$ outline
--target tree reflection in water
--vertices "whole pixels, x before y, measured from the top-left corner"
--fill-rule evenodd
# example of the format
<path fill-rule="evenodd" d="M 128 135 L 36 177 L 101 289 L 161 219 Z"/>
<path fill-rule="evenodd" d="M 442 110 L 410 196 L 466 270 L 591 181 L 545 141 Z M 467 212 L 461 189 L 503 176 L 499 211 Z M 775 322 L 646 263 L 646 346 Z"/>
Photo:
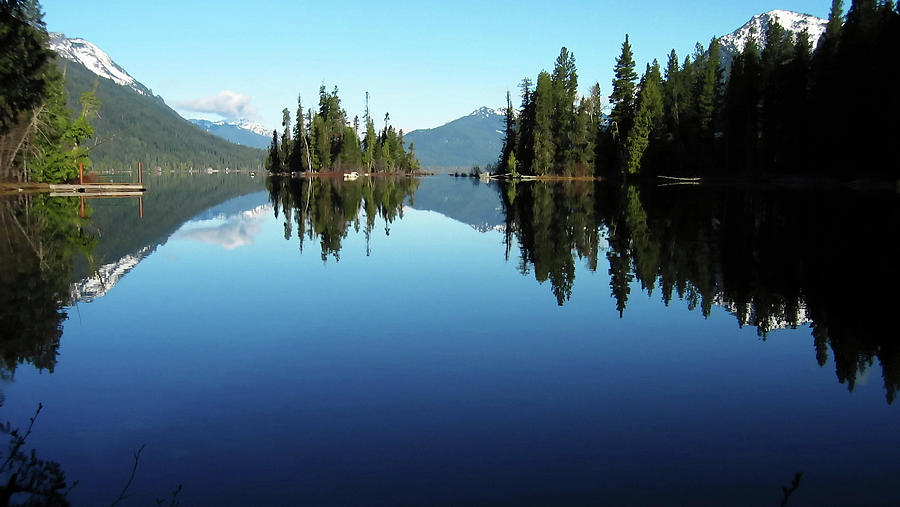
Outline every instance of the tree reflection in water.
<path fill-rule="evenodd" d="M 0 376 L 11 381 L 18 365 L 27 363 L 52 373 L 56 364 L 63 323 L 67 316 L 64 307 L 70 304 L 69 281 L 75 255 L 83 255 L 89 259 L 98 239 L 89 232 L 90 220 L 82 217 L 79 199 L 29 195 L 0 199 L 0 301 Z M 68 505 L 66 498 L 69 489 L 63 472 L 58 463 L 38 458 L 34 450 L 27 450 L 26 440 L 42 408 L 40 404 L 26 429 L 16 428 L 9 421 L 0 425 L 0 431 L 8 440 L 6 448 L 0 451 L 0 504 L 8 505 L 12 499 L 23 500 L 30 505 Z M 89 216 L 90 209 L 85 208 L 85 216 Z"/>
<path fill-rule="evenodd" d="M 323 263 L 330 256 L 339 261 L 342 242 L 351 226 L 358 232 L 362 226 L 366 239 L 367 256 L 369 252 L 369 241 L 377 216 L 385 221 L 385 233 L 389 236 L 391 222 L 402 217 L 405 201 L 414 195 L 419 182 L 417 178 L 402 176 L 379 176 L 351 181 L 344 181 L 331 178 L 295 178 L 271 176 L 266 179 L 266 186 L 277 218 L 280 213 L 284 218 L 284 235 L 286 240 L 291 239 L 295 227 L 301 253 L 306 240 L 319 239 Z M 365 212 L 361 222 L 360 211 Z"/>
<path fill-rule="evenodd" d="M 604 239 L 612 295 L 619 315 L 624 316 L 634 282 L 650 297 L 658 295 L 666 306 L 676 296 L 707 317 L 715 304 L 733 313 L 740 326 L 753 325 L 763 339 L 774 329 L 811 324 L 818 364 L 825 365 L 831 348 L 839 381 L 852 390 L 857 378 L 878 359 L 882 367 L 887 402 L 893 402 L 900 380 L 900 349 L 891 319 L 896 298 L 891 291 L 900 283 L 896 261 L 900 255 L 893 228 L 900 220 L 897 196 L 888 192 L 861 192 L 838 189 L 763 189 L 699 186 L 658 187 L 586 182 L 549 183 L 512 181 L 501 186 L 501 198 L 506 216 L 507 259 L 514 243 L 519 247 L 519 269 L 524 275 L 531 271 L 540 283 L 548 279 L 559 306 L 572 298 L 576 257 L 596 271 Z"/>

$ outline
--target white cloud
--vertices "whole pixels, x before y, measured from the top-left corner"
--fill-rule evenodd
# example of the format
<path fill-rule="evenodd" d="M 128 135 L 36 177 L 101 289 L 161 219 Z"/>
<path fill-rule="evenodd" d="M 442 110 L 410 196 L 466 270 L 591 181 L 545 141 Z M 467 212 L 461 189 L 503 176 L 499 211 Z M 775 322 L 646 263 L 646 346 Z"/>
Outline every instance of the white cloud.
<path fill-rule="evenodd" d="M 228 90 L 223 90 L 216 95 L 211 97 L 204 97 L 196 99 L 176 102 L 176 107 L 187 110 L 200 113 L 213 113 L 229 119 L 245 118 L 251 120 L 255 120 L 259 119 L 259 112 L 257 108 L 250 104 L 252 98 L 248 95 L 243 94 Z"/>

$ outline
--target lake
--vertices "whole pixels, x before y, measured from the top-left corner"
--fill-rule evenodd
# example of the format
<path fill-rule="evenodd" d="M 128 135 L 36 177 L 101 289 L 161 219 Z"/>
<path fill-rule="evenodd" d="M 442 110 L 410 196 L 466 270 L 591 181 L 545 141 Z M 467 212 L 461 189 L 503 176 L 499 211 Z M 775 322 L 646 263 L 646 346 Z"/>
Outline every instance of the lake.
<path fill-rule="evenodd" d="M 74 224 L 79 203 L 55 204 L 54 219 L 22 228 L 67 251 L 49 260 L 12 262 L 44 252 L 21 238 L 4 242 L 2 322 L 5 338 L 1 419 L 24 429 L 40 403 L 43 407 L 24 446 L 60 466 L 74 487 L 67 497 L 76 505 L 109 505 L 127 483 L 137 449 L 145 445 L 123 505 L 148 505 L 183 485 L 177 499 L 185 505 L 523 504 L 714 505 L 780 505 L 799 472 L 789 505 L 898 504 L 900 415 L 894 396 L 900 381 L 900 346 L 895 325 L 900 198 L 893 191 L 709 186 L 617 186 L 592 182 L 492 184 L 445 176 L 349 182 L 251 178 L 246 174 L 147 175 L 142 219 L 137 200 L 90 201 L 85 220 Z M 36 221 L 21 209 L 47 202 L 4 201 L 4 217 Z M 45 223 L 63 223 L 69 239 L 61 243 Z M 14 219 L 3 218 L 4 236 L 21 235 Z"/>

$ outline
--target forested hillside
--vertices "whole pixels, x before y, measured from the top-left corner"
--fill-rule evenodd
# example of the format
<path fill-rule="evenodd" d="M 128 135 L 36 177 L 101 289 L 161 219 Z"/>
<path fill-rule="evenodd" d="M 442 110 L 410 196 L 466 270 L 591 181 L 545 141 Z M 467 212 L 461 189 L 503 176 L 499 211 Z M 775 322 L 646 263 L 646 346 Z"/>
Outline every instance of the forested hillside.
<path fill-rule="evenodd" d="M 414 144 L 417 156 L 423 167 L 432 169 L 441 168 L 469 168 L 474 165 L 486 165 L 498 162 L 498 154 L 503 144 L 504 111 L 482 107 L 467 115 L 434 128 L 415 130 L 408 133 L 404 138 L 407 144 Z"/>
<path fill-rule="evenodd" d="M 78 63 L 60 59 L 57 63 L 66 75 L 65 84 L 70 109 L 79 110 L 78 100 L 82 93 L 97 86 L 96 95 L 100 102 L 99 117 L 93 121 L 96 131 L 95 145 L 89 152 L 95 169 L 119 169 L 136 166 L 139 160 L 149 167 L 159 166 L 165 169 L 203 169 L 210 167 L 219 169 L 230 168 L 259 169 L 266 154 L 261 150 L 236 145 L 208 133 L 181 117 L 158 97 L 142 95 L 127 87 L 121 86 L 108 79 L 100 78 Z"/>

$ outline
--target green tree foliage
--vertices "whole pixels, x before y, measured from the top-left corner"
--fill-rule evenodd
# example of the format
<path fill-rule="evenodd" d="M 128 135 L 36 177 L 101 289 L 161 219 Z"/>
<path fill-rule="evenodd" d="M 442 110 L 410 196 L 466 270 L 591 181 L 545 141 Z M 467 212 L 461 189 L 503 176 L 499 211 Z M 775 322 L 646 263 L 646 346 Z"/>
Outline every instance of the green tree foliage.
<path fill-rule="evenodd" d="M 517 166 L 521 168 L 517 171 L 530 170 L 534 159 L 534 142 L 535 110 L 533 82 L 530 78 L 526 77 L 520 82 L 521 96 L 521 106 L 518 113 L 517 134 L 515 153 L 518 162 Z"/>
<path fill-rule="evenodd" d="M 374 170 L 392 172 L 415 172 L 421 169 L 412 149 L 404 149 L 403 133 L 390 126 L 387 115 L 384 129 L 378 134 L 368 110 L 368 93 L 366 94 L 365 135 L 361 141 L 358 134 L 359 120 L 356 116 L 351 124 L 341 105 L 337 87 L 328 93 L 323 83 L 319 91 L 319 109 L 314 113 L 308 113 L 308 123 L 303 120 L 301 101 L 298 97 L 298 113 L 293 129 L 293 138 L 289 132 L 289 113 L 284 109 L 284 119 L 285 130 L 278 148 L 281 159 L 293 170 L 336 171 Z M 271 146 L 269 161 L 275 160 Z M 278 166 L 267 162 L 267 168 Z M 286 143 L 291 146 L 285 148 Z"/>
<path fill-rule="evenodd" d="M 635 112 L 635 94 L 637 75 L 632 51 L 628 35 L 626 34 L 621 53 L 617 58 L 614 69 L 614 79 L 612 83 L 612 91 L 610 95 L 610 102 L 612 106 L 611 119 L 614 130 L 622 141 L 626 139 L 633 123 Z"/>
<path fill-rule="evenodd" d="M 358 227 L 364 221 L 366 240 L 366 254 L 370 253 L 369 237 L 377 218 L 383 219 L 388 235 L 391 223 L 402 216 L 404 204 L 414 195 L 419 183 L 417 178 L 381 175 L 373 178 L 361 178 L 355 181 L 313 178 L 290 178 L 270 175 L 266 180 L 266 186 L 277 217 L 280 209 L 285 221 L 285 240 L 291 240 L 296 235 L 301 252 L 307 240 L 318 240 L 321 250 L 321 258 L 324 263 L 330 257 L 339 262 L 342 242 L 351 226 Z"/>
<path fill-rule="evenodd" d="M 523 81 L 521 106 L 515 118 L 515 147 L 507 141 L 499 158 L 503 164 L 514 151 L 519 174 L 580 176 L 591 173 L 607 177 L 622 174 L 689 176 L 733 175 L 767 177 L 791 173 L 811 176 L 870 177 L 896 180 L 900 175 L 900 149 L 894 141 L 900 106 L 895 90 L 896 76 L 893 49 L 900 46 L 900 15 L 893 1 L 853 0 L 843 24 L 843 2 L 834 0 L 826 30 L 815 52 L 807 33 L 791 33 L 774 21 L 765 28 L 765 45 L 761 48 L 753 31 L 740 54 L 731 55 L 731 69 L 722 68 L 719 41 L 714 37 L 706 48 L 699 43 L 682 64 L 674 50 L 669 53 L 663 74 L 646 87 L 646 73 L 639 88 L 635 82 L 634 59 L 628 35 L 615 62 L 609 128 L 602 123 L 594 93 L 576 102 L 577 75 L 572 54 L 563 46 L 552 74 L 541 72 L 533 89 L 530 80 Z"/>
<path fill-rule="evenodd" d="M 654 60 L 653 65 L 649 65 L 641 81 L 637 102 L 637 110 L 635 116 L 634 125 L 625 141 L 626 170 L 628 174 L 636 174 L 640 172 L 641 164 L 651 136 L 658 137 L 662 130 L 663 110 L 662 79 L 658 62 Z"/>
<path fill-rule="evenodd" d="M 6 0 L 0 3 L 0 84 L 0 136 L 6 135 L 14 127 L 23 121 L 20 115 L 28 112 L 43 103 L 48 85 L 46 73 L 54 55 L 48 47 L 48 38 L 38 2 L 25 0 Z"/>
<path fill-rule="evenodd" d="M 78 257 L 89 258 L 97 243 L 97 237 L 90 232 L 90 208 L 87 208 L 86 218 L 81 218 L 79 198 L 52 197 L 45 194 L 3 200 L 0 204 L 0 234 L 4 239 L 0 244 L 0 310 L 0 370 L 5 377 L 13 374 L 19 364 L 29 363 L 41 370 L 54 371 L 63 325 L 67 315 L 64 307 L 72 303 L 69 284 L 74 262 Z"/>
<path fill-rule="evenodd" d="M 574 54 L 570 53 L 566 47 L 562 47 L 555 63 L 551 78 L 553 105 L 551 128 L 554 135 L 553 142 L 555 149 L 554 165 L 560 171 L 567 172 L 573 161 L 577 156 L 576 127 L 577 70 L 576 70 Z"/>
<path fill-rule="evenodd" d="M 553 130 L 554 107 L 555 103 L 551 76 L 546 72 L 541 72 L 538 76 L 534 97 L 535 116 L 533 132 L 534 142 L 534 158 L 532 172 L 536 175 L 545 175 L 553 172 L 556 148 L 554 141 L 555 137 Z"/>
<path fill-rule="evenodd" d="M 283 128 L 280 145 L 280 159 L 282 162 L 282 166 L 284 169 L 288 169 L 293 148 L 292 136 L 291 132 L 292 126 L 289 109 L 284 108 L 282 112 L 283 117 L 282 124 L 282 128 Z"/>
<path fill-rule="evenodd" d="M 516 126 L 515 111 L 512 106 L 511 95 L 507 90 L 507 106 L 505 112 L 505 120 L 504 137 L 499 166 L 498 168 L 499 172 L 512 172 L 509 167 L 510 160 L 510 156 L 514 154 L 517 143 Z"/>
<path fill-rule="evenodd" d="M 138 162 L 142 162 L 145 169 L 159 167 L 164 170 L 199 170 L 208 168 L 259 169 L 265 158 L 267 151 L 234 144 L 208 133 L 182 118 L 158 97 L 140 94 L 133 90 L 106 79 L 98 79 L 96 75 L 80 64 L 59 59 L 56 66 L 63 67 L 69 108 L 76 112 L 80 109 L 79 98 L 84 92 L 96 89 L 96 97 L 102 104 L 101 115 L 90 122 L 95 127 L 95 137 L 89 142 L 90 156 L 94 171 L 108 170 L 137 169 Z"/>
<path fill-rule="evenodd" d="M 270 145 L 265 163 L 265 168 L 269 171 L 275 173 L 283 172 L 284 167 L 281 158 L 281 153 L 278 132 L 274 130 L 273 131 L 272 141 Z"/>
<path fill-rule="evenodd" d="M 298 94 L 298 102 L 293 131 L 293 143 L 288 164 L 290 172 L 300 172 L 309 170 L 311 157 L 309 151 L 309 138 L 304 119 L 304 111 L 302 105 L 302 99 Z"/>
<path fill-rule="evenodd" d="M 39 3 L 35 1 L 3 2 L 0 6 L 0 38 L 15 37 L 20 38 L 4 46 L 0 60 L 0 73 L 4 73 L 4 88 L 0 96 L 0 178 L 28 179 L 39 182 L 61 182 L 73 179 L 78 175 L 78 167 L 90 168 L 88 141 L 94 137 L 93 121 L 98 117 L 100 106 L 96 93 L 97 85 L 95 80 L 94 88 L 81 94 L 79 105 L 80 113 L 74 117 L 67 106 L 67 95 L 63 76 L 48 57 L 54 54 L 46 49 L 48 40 Z M 19 89 L 6 90 L 6 82 Z"/>

